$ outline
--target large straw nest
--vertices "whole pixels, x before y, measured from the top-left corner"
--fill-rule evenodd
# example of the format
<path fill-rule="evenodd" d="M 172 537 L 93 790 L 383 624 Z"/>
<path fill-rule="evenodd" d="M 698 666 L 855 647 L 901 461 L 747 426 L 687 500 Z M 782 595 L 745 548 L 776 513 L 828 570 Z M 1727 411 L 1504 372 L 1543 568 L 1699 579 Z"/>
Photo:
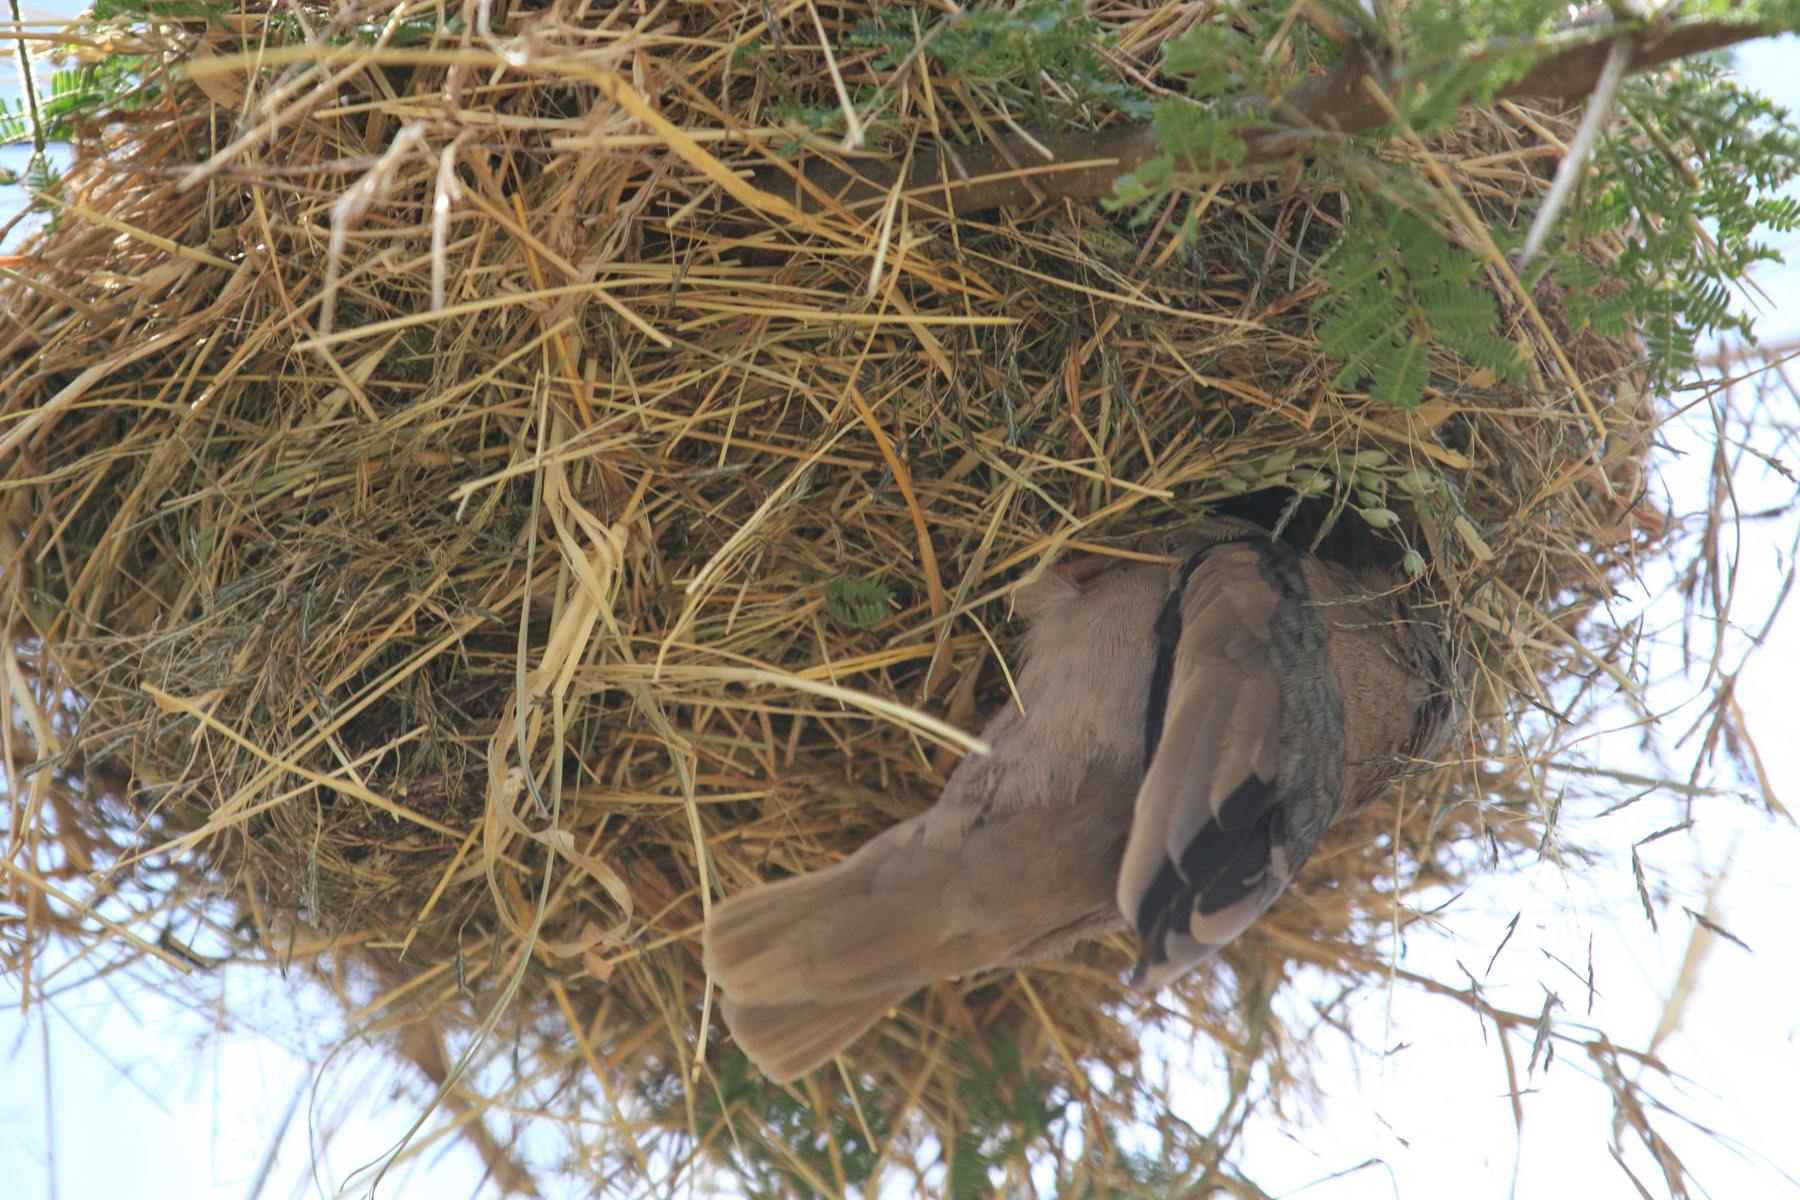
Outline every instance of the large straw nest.
<path fill-rule="evenodd" d="M 1344 208 L 1327 172 L 1227 186 L 1136 228 L 1092 206 L 1058 204 L 944 221 L 924 196 L 866 212 L 759 212 L 722 188 L 728 173 L 832 154 L 790 117 L 883 76 L 890 100 L 871 120 L 871 152 L 889 162 L 1001 126 L 996 98 L 920 59 L 884 74 L 846 36 L 864 10 L 819 11 L 836 53 L 826 60 L 809 5 L 783 12 L 777 51 L 755 6 L 593 9 L 559 4 L 512 14 L 506 43 L 422 25 L 379 50 L 351 7 L 316 28 L 256 15 L 124 34 L 171 66 L 201 55 L 268 54 L 259 71 L 163 72 L 155 100 L 81 146 L 59 223 L 34 240 L 0 293 L 5 583 L 15 664 L 14 761 L 31 760 L 32 938 L 89 927 L 42 888 L 104 899 L 145 952 L 185 962 L 190 935 L 249 959 L 316 963 L 370 1031 L 413 1025 L 400 1050 L 442 1079 L 443 1051 L 508 1000 L 490 1057 L 517 1065 L 517 1105 L 607 1115 L 570 1132 L 595 1182 L 678 1169 L 692 1144 L 800 1191 L 999 1128 L 1028 1134 L 988 1156 L 1081 1157 L 1096 1184 L 1155 1189 L 1111 1139 L 1120 1121 L 1155 1108 L 1143 1024 L 1196 1029 L 1281 1085 L 1305 1060 L 1269 997 L 1303 963 L 1351 986 L 1380 977 L 1384 938 L 1418 888 L 1466 879 L 1499 847 L 1536 846 L 1543 825 L 1507 711 L 1570 661 L 1604 662 L 1610 632 L 1581 620 L 1657 524 L 1635 507 L 1649 419 L 1630 377 L 1635 347 L 1563 329 L 1559 295 L 1487 278 L 1530 371 L 1509 385 L 1444 355 L 1422 408 L 1404 412 L 1332 383 L 1310 302 Z M 824 1081 L 797 1099 L 753 1083 L 729 1045 L 699 1043 L 707 991 L 696 948 L 707 898 L 830 862 L 931 800 L 957 756 L 947 729 L 973 730 L 1006 699 L 1010 585 L 1072 547 L 1138 553 L 1141 535 L 1220 508 L 1276 519 L 1299 490 L 1311 494 L 1287 529 L 1354 556 L 1423 557 L 1418 597 L 1446 601 L 1472 680 L 1464 767 L 1424 776 L 1331 839 L 1296 890 L 1223 960 L 1156 1005 L 1122 991 L 1123 939 L 1035 969 L 940 984 L 854 1048 L 855 1097 Z M 1397 180 L 1429 153 L 1480 217 L 1508 223 L 1541 193 L 1561 115 L 1517 107 L 1470 116 L 1452 138 L 1391 150 Z M 1108 14 L 1119 77 L 1153 77 L 1158 45 L 1209 10 L 1198 4 Z M 994 1088 L 1079 1101 L 1060 1141 L 979 1096 Z M 1163 1131 L 1171 1174 L 1205 1153 L 1206 1134 Z M 1193 244 L 1172 237 L 1193 204 Z"/>

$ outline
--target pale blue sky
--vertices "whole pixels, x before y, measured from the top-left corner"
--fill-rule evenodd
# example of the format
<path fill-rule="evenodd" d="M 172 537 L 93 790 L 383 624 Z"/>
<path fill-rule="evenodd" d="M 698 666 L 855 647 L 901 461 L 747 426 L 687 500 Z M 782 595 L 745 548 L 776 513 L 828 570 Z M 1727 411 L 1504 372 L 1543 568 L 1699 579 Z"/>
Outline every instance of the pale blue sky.
<path fill-rule="evenodd" d="M 0 1190 L 8 1200 L 49 1200 L 51 1145 L 60 1200 L 249 1198 L 267 1144 L 286 1127 L 264 1197 L 315 1195 L 305 1168 L 310 1131 L 338 1128 L 317 1187 L 324 1194 L 392 1143 L 418 1112 L 418 1089 L 393 1094 L 388 1064 L 340 1056 L 314 1093 L 311 1065 L 329 1053 L 339 1023 L 328 1001 L 289 998 L 259 970 L 225 969 L 227 995 L 172 999 L 124 984 L 118 995 L 95 987 L 57 998 L 49 1021 L 0 1008 Z M 1607 1155 L 1611 1115 L 1603 1092 L 1581 1076 L 1586 1064 L 1561 1059 L 1533 1084 L 1520 1151 L 1493 1035 L 1459 1009 L 1399 990 L 1358 1014 L 1357 1029 L 1370 1044 L 1410 1043 L 1402 1053 L 1350 1063 L 1334 1042 L 1323 1045 L 1324 1116 L 1297 1141 L 1265 1129 L 1252 1136 L 1251 1176 L 1281 1193 L 1377 1158 L 1383 1164 L 1306 1189 L 1306 1200 L 1396 1196 L 1493 1198 L 1517 1196 L 1626 1197 L 1634 1193 Z M 1742 1155 L 1698 1135 L 1678 1143 L 1714 1196 L 1740 1200 L 1796 1194 L 1774 1167 L 1800 1178 L 1800 1140 L 1792 1134 L 1793 1080 L 1800 1079 L 1800 937 L 1794 933 L 1800 836 L 1733 799 L 1707 800 L 1696 837 L 1663 839 L 1645 851 L 1653 863 L 1695 881 L 1686 902 L 1700 908 L 1697 880 L 1732 862 L 1720 904 L 1724 923 L 1755 951 L 1717 946 L 1679 1032 L 1663 1048 L 1670 1064 L 1695 1082 L 1683 1102 L 1748 1147 Z M 1546 985 L 1560 993 L 1572 1019 L 1583 1016 L 1583 989 L 1546 955 L 1584 963 L 1591 939 L 1601 994 L 1592 1020 L 1631 1042 L 1648 1038 L 1678 968 L 1691 925 L 1672 907 L 1657 934 L 1643 920 L 1628 871 L 1619 863 L 1568 875 L 1549 864 L 1482 882 L 1446 914 L 1444 936 L 1412 936 L 1407 947 L 1409 967 L 1455 979 L 1459 961 L 1479 973 L 1516 913 L 1521 927 L 1485 984 L 1496 1003 L 1536 1012 Z M 1737 691 L 1782 800 L 1800 806 L 1800 749 L 1792 675 L 1800 661 L 1800 618 L 1789 612 Z M 477 1193 L 480 1168 L 473 1154 L 453 1138 L 383 1186 L 386 1197 L 453 1197 Z M 1800 40 L 1749 46 L 1739 57 L 1746 80 L 1800 110 Z M 1791 529 L 1748 528 L 1740 595 L 1758 612 L 1779 585 Z M 1619 847 L 1669 822 L 1670 804 L 1658 800 L 1570 829 L 1576 839 Z M 1800 337 L 1800 268 L 1759 275 L 1772 302 L 1763 316 L 1765 341 Z M 1666 464 L 1663 485 L 1680 511 L 1702 493 L 1703 454 Z M 1622 733 L 1588 747 L 1593 762 L 1637 762 L 1635 737 Z M 1210 1112 L 1208 1073 L 1197 1071 L 1190 1086 L 1196 1115 Z M 1672 430 L 1671 442 L 1690 451 L 1702 448 L 1695 431 Z"/>

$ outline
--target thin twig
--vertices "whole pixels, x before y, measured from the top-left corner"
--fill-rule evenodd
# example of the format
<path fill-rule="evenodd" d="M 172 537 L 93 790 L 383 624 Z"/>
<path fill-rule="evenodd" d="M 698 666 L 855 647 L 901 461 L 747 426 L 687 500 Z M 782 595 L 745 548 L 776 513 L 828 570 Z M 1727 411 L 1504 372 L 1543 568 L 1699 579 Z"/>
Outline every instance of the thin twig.
<path fill-rule="evenodd" d="M 21 81 L 21 88 L 31 129 L 35 160 L 41 160 L 48 150 L 27 42 L 23 36 L 15 38 L 15 50 Z M 25 24 L 19 0 L 8 0 L 14 30 L 22 30 Z"/>

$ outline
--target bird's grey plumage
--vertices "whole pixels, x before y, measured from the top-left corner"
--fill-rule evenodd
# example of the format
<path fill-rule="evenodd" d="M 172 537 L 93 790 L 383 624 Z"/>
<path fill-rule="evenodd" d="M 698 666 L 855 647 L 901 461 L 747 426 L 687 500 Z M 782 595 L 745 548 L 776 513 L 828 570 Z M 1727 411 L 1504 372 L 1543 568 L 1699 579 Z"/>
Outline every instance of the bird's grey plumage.
<path fill-rule="evenodd" d="M 735 895 L 715 908 L 705 931 L 706 968 L 722 990 L 724 1018 L 749 1056 L 773 1078 L 790 1079 L 823 1062 L 919 987 L 942 978 L 1040 958 L 1129 922 L 1144 941 L 1135 982 L 1159 988 L 1237 936 L 1282 892 L 1338 813 L 1377 794 L 1407 757 L 1429 754 L 1447 721 L 1439 635 L 1384 592 L 1387 579 L 1363 578 L 1292 551 L 1246 523 L 1213 520 L 1184 535 L 1172 564 L 1118 565 L 1081 584 L 1053 571 L 1018 592 L 1018 608 L 1029 620 L 1017 697 L 985 729 L 992 753 L 963 760 L 934 808 L 879 835 L 839 865 Z"/>

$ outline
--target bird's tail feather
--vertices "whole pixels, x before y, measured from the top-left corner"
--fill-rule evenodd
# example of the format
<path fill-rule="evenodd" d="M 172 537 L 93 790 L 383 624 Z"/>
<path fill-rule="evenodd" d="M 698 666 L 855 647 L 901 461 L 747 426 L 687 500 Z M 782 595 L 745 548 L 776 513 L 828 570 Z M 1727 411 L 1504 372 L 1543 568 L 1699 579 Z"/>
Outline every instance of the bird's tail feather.
<path fill-rule="evenodd" d="M 759 1005 L 737 1003 L 728 994 L 721 1003 L 721 1012 L 739 1046 L 771 1080 L 786 1083 L 823 1064 L 872 1026 L 887 1010 L 905 1000 L 912 986 L 889 994 L 838 1005 L 806 1003 Z"/>
<path fill-rule="evenodd" d="M 1047 816 L 1043 810 L 992 811 L 965 825 L 958 809 L 936 810 L 884 832 L 841 863 L 815 873 L 752 889 L 713 907 L 704 932 L 705 969 L 724 994 L 723 1015 L 746 1054 L 774 1079 L 790 1079 L 827 1060 L 917 989 L 932 982 L 1056 954 L 1078 939 L 1118 925 L 1113 893 L 1131 795 L 1126 778 L 1096 772 L 1081 787 L 1082 800 Z"/>
<path fill-rule="evenodd" d="M 913 966 L 922 957 L 931 956 L 947 917 L 932 897 L 921 895 L 909 879 L 897 878 L 894 890 L 881 890 L 876 876 L 899 873 L 881 870 L 873 844 L 847 861 L 814 873 L 758 887 L 714 906 L 703 936 L 708 973 L 735 1001 L 756 1006 L 859 999 L 889 992 L 914 973 Z"/>
<path fill-rule="evenodd" d="M 811 874 L 752 889 L 714 906 L 704 933 L 705 968 L 724 993 L 724 1016 L 741 1048 L 772 1078 L 789 1079 L 829 1059 L 888 1010 L 927 983 L 1030 957 L 1055 916 L 1054 899 L 1037 910 L 1007 904 L 971 881 L 966 845 L 936 845 L 923 840 L 924 831 L 915 825 L 892 829 L 840 864 Z M 1004 871 L 994 885 L 1006 887 Z"/>
<path fill-rule="evenodd" d="M 897 830 L 873 842 L 846 861 L 821 871 L 752 889 L 714 907 L 704 933 L 705 968 L 724 993 L 722 1013 L 740 1047 L 770 1078 L 785 1082 L 825 1062 L 924 983 L 992 963 L 995 949 L 938 888 L 934 877 L 953 864 L 956 856 L 908 853 Z M 963 953 L 947 952 L 947 943 L 960 944 Z"/>

